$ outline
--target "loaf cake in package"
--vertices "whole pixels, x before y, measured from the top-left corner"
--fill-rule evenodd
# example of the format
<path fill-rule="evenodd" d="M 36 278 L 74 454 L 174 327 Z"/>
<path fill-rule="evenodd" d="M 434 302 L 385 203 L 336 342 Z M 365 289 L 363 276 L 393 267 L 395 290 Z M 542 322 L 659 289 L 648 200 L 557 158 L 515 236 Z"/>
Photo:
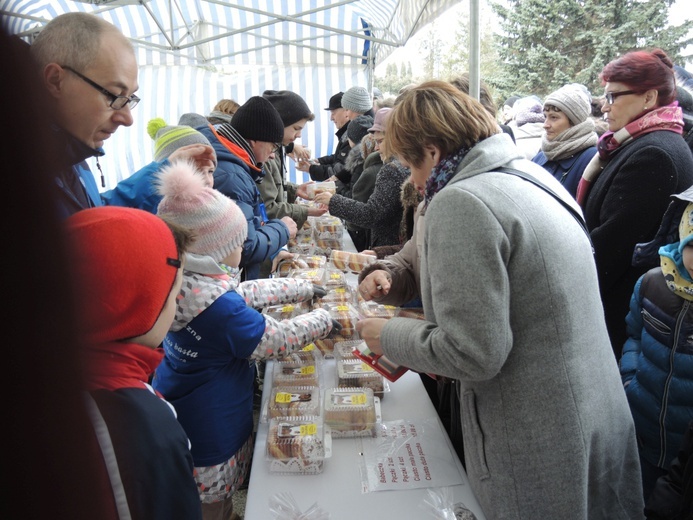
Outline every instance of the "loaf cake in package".
<path fill-rule="evenodd" d="M 377 418 L 376 407 L 376 399 L 371 388 L 331 388 L 326 391 L 324 402 L 324 422 L 331 427 L 332 438 L 366 436 L 374 436 L 376 432 L 376 422 Z"/>
<path fill-rule="evenodd" d="M 266 450 L 270 473 L 317 474 L 322 472 L 324 461 L 329 452 L 328 439 L 326 438 L 322 419 L 317 416 L 303 416 L 299 417 L 278 417 L 270 419 Z"/>

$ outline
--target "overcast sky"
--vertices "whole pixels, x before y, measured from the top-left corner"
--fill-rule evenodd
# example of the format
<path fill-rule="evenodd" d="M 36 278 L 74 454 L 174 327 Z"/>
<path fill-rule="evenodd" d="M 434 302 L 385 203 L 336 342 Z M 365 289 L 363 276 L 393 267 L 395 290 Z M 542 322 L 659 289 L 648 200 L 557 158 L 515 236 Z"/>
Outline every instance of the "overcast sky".
<path fill-rule="evenodd" d="M 426 57 L 421 55 L 419 48 L 422 40 L 426 37 L 428 25 L 420 31 L 404 46 L 394 51 L 387 59 L 377 66 L 375 70 L 376 76 L 384 76 L 387 64 L 395 62 L 399 65 L 403 62 L 411 62 L 414 74 L 420 74 L 423 70 L 423 64 Z M 457 27 L 460 16 L 469 12 L 469 0 L 464 0 L 456 6 L 442 14 L 436 22 L 438 33 L 453 35 Z M 670 9 L 670 19 L 679 25 L 682 20 L 693 18 L 692 0 L 676 0 Z M 693 72 L 693 44 L 684 50 L 683 55 L 689 58 L 685 68 Z M 487 2 L 480 0 L 482 22 L 484 17 L 494 17 L 493 13 Z"/>

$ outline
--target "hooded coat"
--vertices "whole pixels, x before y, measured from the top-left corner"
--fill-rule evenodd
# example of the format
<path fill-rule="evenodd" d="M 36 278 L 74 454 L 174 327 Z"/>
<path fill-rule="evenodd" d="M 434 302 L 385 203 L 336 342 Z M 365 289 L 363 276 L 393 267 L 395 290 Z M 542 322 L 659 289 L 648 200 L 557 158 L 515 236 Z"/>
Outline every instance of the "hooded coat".
<path fill-rule="evenodd" d="M 288 242 L 289 234 L 287 226 L 279 220 L 267 218 L 263 200 L 256 183 L 262 179 L 262 171 L 242 156 L 243 149 L 227 140 L 223 141 L 211 128 L 200 128 L 199 131 L 209 140 L 216 152 L 218 165 L 214 173 L 214 188 L 235 201 L 244 214 L 248 224 L 248 236 L 243 246 L 243 251 L 240 265 L 244 270 L 245 279 L 249 280 L 258 278 L 261 264 L 266 260 L 274 257 L 281 248 Z"/>
<path fill-rule="evenodd" d="M 459 385 L 466 468 L 472 488 L 488 518 L 642 519 L 643 504 L 639 464 L 633 422 L 622 387 L 601 311 L 597 275 L 588 238 L 573 217 L 552 196 L 523 179 L 493 171 L 502 166 L 525 170 L 561 194 L 563 199 L 576 207 L 568 193 L 541 167 L 523 159 L 508 135 L 496 134 L 476 144 L 461 162 L 453 179 L 433 199 L 427 209 L 421 260 L 421 293 L 426 321 L 396 317 L 385 323 L 380 339 L 383 352 L 395 363 L 459 380 Z"/>

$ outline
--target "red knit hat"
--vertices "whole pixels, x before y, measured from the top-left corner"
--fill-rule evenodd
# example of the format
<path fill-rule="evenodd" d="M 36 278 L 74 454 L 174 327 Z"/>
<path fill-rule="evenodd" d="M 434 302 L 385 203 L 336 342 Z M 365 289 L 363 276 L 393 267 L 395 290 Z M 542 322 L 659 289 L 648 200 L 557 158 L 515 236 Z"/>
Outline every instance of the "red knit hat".
<path fill-rule="evenodd" d="M 130 208 L 114 207 L 98 207 L 78 212 L 66 220 L 66 229 L 70 245 L 71 263 L 79 291 L 78 296 L 88 345 L 99 344 L 131 338 L 145 334 L 153 327 L 162 311 L 175 281 L 179 265 L 177 248 L 172 232 L 163 220 L 145 211 Z"/>

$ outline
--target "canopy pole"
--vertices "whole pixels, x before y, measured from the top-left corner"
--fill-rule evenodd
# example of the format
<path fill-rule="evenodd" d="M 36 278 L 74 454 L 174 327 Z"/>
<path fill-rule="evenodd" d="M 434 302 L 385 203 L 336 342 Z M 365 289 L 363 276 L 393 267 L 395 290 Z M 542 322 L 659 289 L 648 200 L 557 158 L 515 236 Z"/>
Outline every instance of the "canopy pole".
<path fill-rule="evenodd" d="M 480 17 L 479 0 L 470 0 L 470 4 L 469 55 L 469 92 L 470 96 L 478 100 L 480 99 Z"/>

